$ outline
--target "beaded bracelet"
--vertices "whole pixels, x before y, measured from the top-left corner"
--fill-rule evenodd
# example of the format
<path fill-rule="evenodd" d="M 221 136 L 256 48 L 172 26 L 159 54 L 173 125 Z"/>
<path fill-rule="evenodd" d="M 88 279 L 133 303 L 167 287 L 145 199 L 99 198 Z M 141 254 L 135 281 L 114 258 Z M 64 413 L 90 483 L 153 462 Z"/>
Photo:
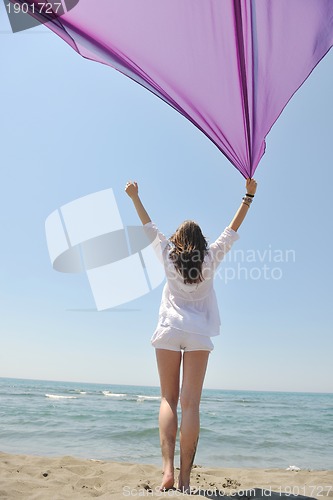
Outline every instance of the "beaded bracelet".
<path fill-rule="evenodd" d="M 245 196 L 242 198 L 243 202 L 248 202 L 246 203 L 251 204 L 253 200 L 253 198 L 246 196 Z"/>

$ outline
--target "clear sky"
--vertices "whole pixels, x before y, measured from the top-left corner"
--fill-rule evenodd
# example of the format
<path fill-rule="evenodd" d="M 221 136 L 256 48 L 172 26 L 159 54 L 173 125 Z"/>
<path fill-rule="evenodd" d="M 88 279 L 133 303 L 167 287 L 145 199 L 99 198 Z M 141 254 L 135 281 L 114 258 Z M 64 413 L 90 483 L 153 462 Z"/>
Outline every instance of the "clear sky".
<path fill-rule="evenodd" d="M 123 188 L 128 179 L 138 180 L 142 199 L 151 217 L 166 235 L 170 235 L 183 219 L 196 219 L 211 243 L 230 221 L 244 194 L 245 180 L 209 140 L 184 118 L 155 96 L 111 68 L 85 60 L 54 34 L 43 27 L 12 35 L 2 2 L 0 3 L 1 117 L 1 191 L 0 376 L 120 384 L 159 385 L 154 352 L 149 341 L 156 324 L 162 285 L 147 295 L 113 310 L 97 313 L 86 276 L 58 273 L 52 269 L 47 250 L 44 226 L 47 216 L 62 205 L 82 196 L 111 187 L 114 191 L 124 224 L 138 224 L 138 218 Z M 255 175 L 258 185 L 256 198 L 239 233 L 241 237 L 226 260 L 215 283 L 222 319 L 222 334 L 215 339 L 205 384 L 205 388 L 333 392 L 332 219 L 333 54 L 332 50 L 318 66 L 288 105 L 267 138 L 267 149 Z"/>

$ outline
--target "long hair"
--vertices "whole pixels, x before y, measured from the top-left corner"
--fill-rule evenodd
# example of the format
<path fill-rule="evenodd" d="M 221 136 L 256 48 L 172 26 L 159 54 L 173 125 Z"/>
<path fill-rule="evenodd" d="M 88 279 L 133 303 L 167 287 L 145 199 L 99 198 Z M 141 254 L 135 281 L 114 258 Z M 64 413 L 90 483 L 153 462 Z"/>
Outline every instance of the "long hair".
<path fill-rule="evenodd" d="M 200 226 L 193 221 L 189 220 L 183 222 L 169 240 L 174 245 L 168 256 L 173 262 L 177 271 L 182 275 L 185 284 L 199 283 L 203 281 L 202 270 L 202 264 L 206 255 L 208 246 L 206 238 L 203 235 Z"/>

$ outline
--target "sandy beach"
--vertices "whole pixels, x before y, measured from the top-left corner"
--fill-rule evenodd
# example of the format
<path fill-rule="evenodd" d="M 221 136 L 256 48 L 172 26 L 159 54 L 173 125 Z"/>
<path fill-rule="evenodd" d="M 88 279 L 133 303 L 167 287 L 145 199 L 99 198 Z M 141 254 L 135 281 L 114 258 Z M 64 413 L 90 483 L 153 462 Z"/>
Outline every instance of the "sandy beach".
<path fill-rule="evenodd" d="M 161 479 L 161 469 L 153 465 L 77 459 L 69 456 L 54 458 L 0 453 L 0 500 L 13 499 L 38 499 L 53 500 L 88 498 L 96 498 L 122 500 L 127 497 L 150 497 L 189 498 L 175 489 L 162 493 L 157 490 Z M 192 491 L 200 498 L 221 498 L 225 496 L 248 498 L 272 497 L 276 499 L 292 495 L 300 495 L 319 499 L 333 498 L 333 471 L 313 471 L 303 470 L 297 471 L 273 469 L 248 469 L 203 467 L 197 465 L 193 467 L 191 483 Z"/>

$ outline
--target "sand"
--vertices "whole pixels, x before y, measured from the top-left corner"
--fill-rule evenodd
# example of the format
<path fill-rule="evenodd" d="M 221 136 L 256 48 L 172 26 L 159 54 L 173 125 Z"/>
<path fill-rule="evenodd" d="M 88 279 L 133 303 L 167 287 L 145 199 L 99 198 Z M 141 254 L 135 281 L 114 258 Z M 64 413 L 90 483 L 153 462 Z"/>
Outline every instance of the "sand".
<path fill-rule="evenodd" d="M 189 496 L 174 490 L 162 493 L 157 490 L 161 480 L 161 469 L 152 465 L 86 460 L 69 457 L 54 458 L 0 453 L 0 499 L 32 499 L 55 500 L 94 498 L 121 500 L 128 498 L 189 498 Z M 277 469 L 254 469 L 218 468 L 194 466 L 191 480 L 192 492 L 196 493 L 196 498 L 223 498 L 228 495 L 234 498 L 269 498 L 274 500 L 291 498 L 283 493 L 306 496 L 322 500 L 333 497 L 333 471 L 315 471 L 301 470 L 297 472 Z"/>

